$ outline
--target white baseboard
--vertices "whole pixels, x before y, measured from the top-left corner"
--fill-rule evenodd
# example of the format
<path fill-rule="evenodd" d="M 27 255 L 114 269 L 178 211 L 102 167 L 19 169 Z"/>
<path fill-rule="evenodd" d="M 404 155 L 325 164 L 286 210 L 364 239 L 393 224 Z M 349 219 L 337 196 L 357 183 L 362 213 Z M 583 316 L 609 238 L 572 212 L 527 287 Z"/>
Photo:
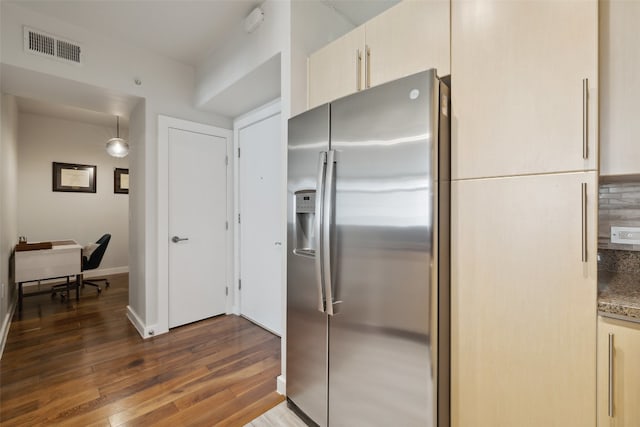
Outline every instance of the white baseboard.
<path fill-rule="evenodd" d="M 119 267 L 107 268 L 103 269 L 89 270 L 83 273 L 83 278 L 89 278 L 109 275 L 127 273 L 129 272 L 129 266 L 123 266 Z"/>
<path fill-rule="evenodd" d="M 103 269 L 89 270 L 83 273 L 83 279 L 89 279 L 97 277 L 101 277 L 109 275 L 127 273 L 129 272 L 129 266 L 122 266 L 120 267 L 116 267 Z M 56 279 L 51 279 L 43 280 L 39 282 L 30 282 L 24 283 L 23 288 L 28 289 L 32 287 L 43 286 L 48 286 L 52 284 L 60 283 L 64 281 L 64 278 L 58 278 Z M 75 276 L 70 276 L 71 281 L 75 280 Z"/>
<path fill-rule="evenodd" d="M 283 375 L 279 375 L 277 378 L 277 387 L 276 391 L 281 395 L 287 396 L 286 395 L 286 379 Z"/>
<path fill-rule="evenodd" d="M 11 323 L 11 320 L 14 314 L 17 304 L 17 292 L 14 292 L 14 295 L 8 309 L 5 317 L 3 320 L 2 325 L 0 329 L 0 360 L 2 357 Z"/>
<path fill-rule="evenodd" d="M 145 325 L 141 318 L 136 313 L 131 306 L 127 305 L 127 316 L 129 320 L 136 329 L 142 338 L 145 339 L 150 338 L 156 335 L 160 335 L 168 332 L 168 330 L 161 330 L 155 325 Z"/>

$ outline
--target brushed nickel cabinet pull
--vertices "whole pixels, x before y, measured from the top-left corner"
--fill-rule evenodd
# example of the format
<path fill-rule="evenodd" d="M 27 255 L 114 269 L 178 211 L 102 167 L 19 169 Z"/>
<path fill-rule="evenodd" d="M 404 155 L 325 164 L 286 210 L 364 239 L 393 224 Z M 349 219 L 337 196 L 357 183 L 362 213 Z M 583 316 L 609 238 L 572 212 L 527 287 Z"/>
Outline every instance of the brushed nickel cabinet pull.
<path fill-rule="evenodd" d="M 588 244 L 587 237 L 587 183 L 581 183 L 581 193 L 582 215 L 582 262 L 587 263 L 587 248 Z"/>
<path fill-rule="evenodd" d="M 583 81 L 583 141 L 583 159 L 588 159 L 588 141 L 589 143 L 588 132 L 589 128 L 588 123 L 589 122 L 588 117 L 588 80 L 586 77 Z"/>
<path fill-rule="evenodd" d="M 361 82 L 361 73 L 362 61 L 362 57 L 360 49 L 356 49 L 356 65 L 357 63 L 356 70 L 356 90 L 359 91 L 362 89 Z"/>
<path fill-rule="evenodd" d="M 609 349 L 608 368 L 609 372 L 608 385 L 608 416 L 613 418 L 613 380 L 614 368 L 613 364 L 614 348 L 614 336 L 613 332 L 608 334 L 609 342 Z"/>
<path fill-rule="evenodd" d="M 366 89 L 371 87 L 371 53 L 370 49 L 368 45 L 365 45 L 366 58 L 365 59 L 365 70 L 366 76 L 365 85 Z"/>

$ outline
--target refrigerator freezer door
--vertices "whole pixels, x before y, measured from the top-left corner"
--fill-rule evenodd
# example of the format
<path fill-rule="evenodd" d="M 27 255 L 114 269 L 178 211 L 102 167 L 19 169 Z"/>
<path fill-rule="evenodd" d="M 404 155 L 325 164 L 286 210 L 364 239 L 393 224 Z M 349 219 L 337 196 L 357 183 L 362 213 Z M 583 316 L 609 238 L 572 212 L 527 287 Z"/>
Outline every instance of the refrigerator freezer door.
<path fill-rule="evenodd" d="M 309 215 L 317 210 L 307 207 L 296 206 L 296 199 L 304 201 L 304 196 L 312 192 L 319 195 L 318 180 L 318 161 L 321 154 L 329 149 L 329 105 L 325 104 L 295 117 L 289 120 L 288 141 L 288 178 L 287 197 L 288 201 L 287 282 L 287 328 L 286 367 L 287 397 L 305 414 L 321 426 L 327 426 L 327 316 L 319 310 L 319 299 L 315 259 L 320 253 L 318 236 L 312 236 L 306 241 L 315 242 L 315 247 L 309 247 L 302 251 L 295 251 L 299 240 L 296 233 L 306 226 L 308 232 L 315 232 L 316 225 L 302 220 L 302 215 Z M 319 198 L 315 196 L 315 203 L 323 203 Z"/>
<path fill-rule="evenodd" d="M 433 426 L 435 422 L 436 364 L 431 350 L 432 286 L 434 199 L 434 155 L 437 141 L 438 87 L 435 71 L 430 70 L 335 101 L 331 107 L 331 149 L 336 151 L 335 239 L 333 246 L 335 264 L 332 268 L 335 274 L 333 295 L 336 314 L 329 318 L 329 423 L 331 427 L 360 425 L 379 426 Z"/>

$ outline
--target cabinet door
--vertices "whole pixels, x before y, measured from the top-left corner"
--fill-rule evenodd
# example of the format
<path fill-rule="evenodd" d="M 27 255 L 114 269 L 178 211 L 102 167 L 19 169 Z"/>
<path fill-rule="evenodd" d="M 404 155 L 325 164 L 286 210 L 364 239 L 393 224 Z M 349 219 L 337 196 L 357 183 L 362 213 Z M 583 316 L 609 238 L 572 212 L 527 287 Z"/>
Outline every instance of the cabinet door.
<path fill-rule="evenodd" d="M 598 112 L 597 108 L 598 12 L 596 0 L 556 1 L 452 0 L 452 178 L 456 179 L 589 170 L 597 169 L 598 150 L 597 131 Z M 588 104 L 586 121 L 588 130 L 583 136 L 583 102 Z M 584 101 L 583 81 L 588 78 L 588 98 Z"/>
<path fill-rule="evenodd" d="M 605 0 L 600 3 L 600 56 L 601 108 L 600 122 L 601 148 L 601 175 L 640 174 L 640 145 L 638 138 L 640 127 L 638 100 L 640 96 L 640 33 L 637 26 L 640 21 L 640 1 L 617 1 Z"/>
<path fill-rule="evenodd" d="M 439 76 L 449 75 L 450 71 L 450 31 L 449 2 L 442 0 L 405 0 L 365 24 L 367 45 L 369 54 L 367 60 L 368 73 L 365 79 L 373 86 L 435 67 Z"/>
<path fill-rule="evenodd" d="M 355 29 L 309 56 L 308 67 L 308 85 L 309 92 L 308 99 L 309 109 L 314 107 L 352 93 L 364 88 L 364 62 L 365 30 L 363 26 Z"/>
<path fill-rule="evenodd" d="M 640 324 L 605 318 L 600 318 L 598 324 L 598 418 L 600 427 L 635 427 L 640 426 L 640 381 Z M 613 405 L 611 415 L 609 411 L 609 383 L 611 379 Z M 613 358 L 609 358 L 609 334 L 612 334 L 611 347 Z M 613 377 L 609 375 L 610 363 L 612 369 Z"/>
<path fill-rule="evenodd" d="M 453 427 L 540 426 L 584 427 L 595 426 L 596 418 L 596 270 L 597 178 L 595 172 L 458 181 L 452 183 L 451 265 L 452 269 L 451 310 L 451 414 Z M 583 262 L 583 183 L 586 183 L 586 238 L 587 262 Z"/>

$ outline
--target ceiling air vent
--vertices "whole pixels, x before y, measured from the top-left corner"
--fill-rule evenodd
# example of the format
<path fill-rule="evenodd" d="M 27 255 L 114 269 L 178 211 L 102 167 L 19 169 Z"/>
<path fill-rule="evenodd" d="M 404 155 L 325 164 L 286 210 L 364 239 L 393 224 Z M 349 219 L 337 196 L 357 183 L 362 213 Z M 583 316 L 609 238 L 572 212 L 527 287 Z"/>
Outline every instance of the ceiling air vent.
<path fill-rule="evenodd" d="M 76 64 L 81 64 L 81 47 L 79 43 L 63 39 L 44 32 L 26 27 L 24 27 L 24 50 L 30 53 Z"/>

